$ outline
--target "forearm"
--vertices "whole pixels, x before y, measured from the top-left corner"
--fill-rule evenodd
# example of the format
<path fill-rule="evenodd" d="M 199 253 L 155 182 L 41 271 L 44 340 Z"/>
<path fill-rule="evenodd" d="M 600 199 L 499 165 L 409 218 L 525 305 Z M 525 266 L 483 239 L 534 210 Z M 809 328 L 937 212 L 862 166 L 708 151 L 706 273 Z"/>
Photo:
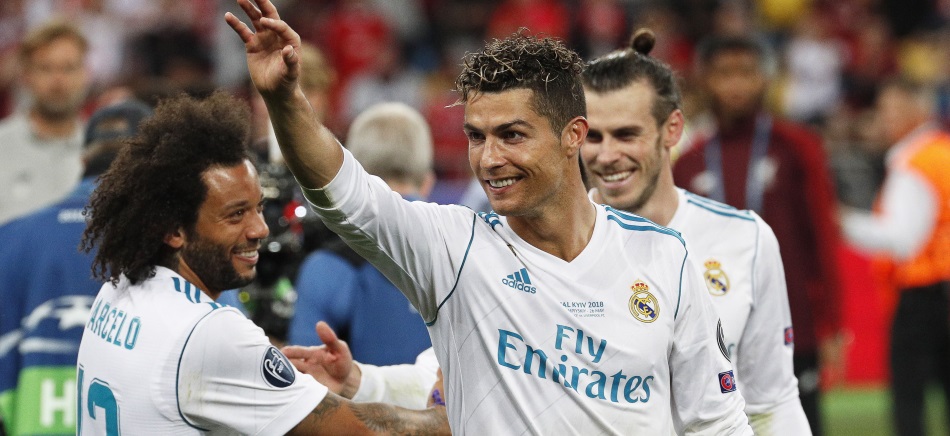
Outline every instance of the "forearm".
<path fill-rule="evenodd" d="M 408 435 L 412 434 L 429 435 L 451 435 L 445 407 L 439 406 L 422 411 L 415 411 L 378 403 L 354 403 L 329 393 L 315 409 L 287 434 L 294 435 L 344 434 L 375 435 Z"/>
<path fill-rule="evenodd" d="M 331 132 L 319 122 L 312 108 L 298 86 L 289 98 L 269 98 L 265 100 L 278 142 L 287 165 L 302 186 L 308 188 L 323 188 L 335 177 L 343 162 L 342 148 Z"/>

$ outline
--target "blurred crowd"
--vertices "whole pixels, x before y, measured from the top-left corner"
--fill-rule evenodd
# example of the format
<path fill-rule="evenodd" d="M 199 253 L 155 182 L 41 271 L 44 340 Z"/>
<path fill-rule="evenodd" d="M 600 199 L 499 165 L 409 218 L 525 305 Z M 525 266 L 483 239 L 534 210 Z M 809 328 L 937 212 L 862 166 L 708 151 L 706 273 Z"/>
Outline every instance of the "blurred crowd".
<path fill-rule="evenodd" d="M 846 204 L 868 207 L 874 192 L 873 184 L 853 180 L 857 174 L 881 174 L 881 165 L 871 156 L 880 155 L 870 110 L 880 81 L 899 72 L 944 90 L 939 101 L 942 118 L 950 117 L 946 51 L 941 49 L 950 34 L 944 26 L 950 16 L 950 2 L 935 0 L 670 0 L 283 0 L 274 2 L 293 27 L 324 53 L 327 74 L 316 84 L 325 91 L 327 123 L 341 137 L 355 115 L 378 101 L 401 101 L 423 112 L 432 127 L 436 151 L 436 170 L 441 180 L 467 178 L 466 143 L 459 130 L 461 107 L 449 107 L 457 98 L 451 90 L 461 57 L 490 38 L 508 35 L 520 27 L 561 38 L 587 59 L 601 55 L 622 45 L 636 27 L 649 26 L 659 34 L 654 54 L 679 72 L 694 133 L 684 143 L 702 132 L 705 100 L 695 83 L 693 61 L 696 45 L 707 36 L 756 33 L 772 48 L 773 75 L 767 104 L 777 113 L 809 124 L 822 133 L 839 175 L 839 186 Z M 183 90 L 197 94 L 221 86 L 245 96 L 249 91 L 239 41 L 231 38 L 221 16 L 237 5 L 218 0 L 7 0 L 0 7 L 0 117 L 4 117 L 29 100 L 18 84 L 17 47 L 27 31 L 53 18 L 63 18 L 78 26 L 90 41 L 87 62 L 92 78 L 85 112 L 131 92 L 147 102 Z M 256 135 L 263 136 L 262 124 L 255 124 Z"/>

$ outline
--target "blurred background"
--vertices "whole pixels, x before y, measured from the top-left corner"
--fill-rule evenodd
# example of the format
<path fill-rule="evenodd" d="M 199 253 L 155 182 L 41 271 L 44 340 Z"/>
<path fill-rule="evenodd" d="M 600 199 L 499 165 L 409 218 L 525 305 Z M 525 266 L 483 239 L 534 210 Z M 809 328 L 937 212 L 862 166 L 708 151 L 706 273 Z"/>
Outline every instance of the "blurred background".
<path fill-rule="evenodd" d="M 335 0 L 273 0 L 284 19 L 313 46 L 307 83 L 312 102 L 327 124 L 342 140 L 354 116 L 381 101 L 400 101 L 420 111 L 432 127 L 437 183 L 429 200 L 444 203 L 459 202 L 470 182 L 466 139 L 461 130 L 463 109 L 455 106 L 454 82 L 463 54 L 479 49 L 487 39 L 509 35 L 520 27 L 564 40 L 587 60 L 625 45 L 633 30 L 646 25 L 657 33 L 657 45 L 651 54 L 667 62 L 680 75 L 689 133 L 681 145 L 684 149 L 710 131 L 709 102 L 695 69 L 696 46 L 709 35 L 754 35 L 768 46 L 769 83 L 765 103 L 771 113 L 803 124 L 821 136 L 840 205 L 869 211 L 885 176 L 884 152 L 889 145 L 880 135 L 874 104 L 883 81 L 898 74 L 931 87 L 938 123 L 950 124 L 950 0 Z M 150 103 L 182 91 L 201 96 L 221 87 L 247 99 L 252 108 L 255 151 L 259 155 L 272 235 L 262 258 L 260 282 L 241 292 L 240 299 L 254 320 L 280 341 L 294 310 L 294 281 L 301 259 L 331 237 L 308 213 L 288 173 L 268 149 L 269 125 L 262 105 L 250 89 L 241 43 L 221 18 L 227 10 L 243 16 L 233 2 L 217 0 L 1 0 L 0 5 L 0 120 L 32 105 L 32 95 L 24 86 L 19 47 L 27 32 L 52 20 L 63 19 L 78 27 L 89 42 L 85 62 L 90 75 L 81 110 L 81 120 L 104 105 L 133 96 Z M 840 322 L 844 328 L 843 367 L 828 369 L 822 378 L 824 421 L 829 435 L 890 435 L 887 350 L 889 325 L 897 298 L 894 290 L 873 275 L 870 258 L 842 242 L 834 257 L 842 280 Z M 943 398 L 933 388 L 927 413 L 931 434 L 948 434 Z M 7 145 L 0 142 L 0 158 Z"/>

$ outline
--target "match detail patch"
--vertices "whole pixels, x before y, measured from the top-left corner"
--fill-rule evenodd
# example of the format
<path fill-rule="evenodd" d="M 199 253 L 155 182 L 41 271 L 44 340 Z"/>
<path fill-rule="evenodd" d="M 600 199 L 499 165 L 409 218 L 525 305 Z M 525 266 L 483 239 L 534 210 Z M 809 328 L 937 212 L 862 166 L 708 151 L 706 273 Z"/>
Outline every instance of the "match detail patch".
<path fill-rule="evenodd" d="M 733 373 L 734 372 L 730 370 L 725 372 L 719 373 L 719 381 L 721 393 L 727 393 L 732 392 L 736 390 L 736 385 Z"/>

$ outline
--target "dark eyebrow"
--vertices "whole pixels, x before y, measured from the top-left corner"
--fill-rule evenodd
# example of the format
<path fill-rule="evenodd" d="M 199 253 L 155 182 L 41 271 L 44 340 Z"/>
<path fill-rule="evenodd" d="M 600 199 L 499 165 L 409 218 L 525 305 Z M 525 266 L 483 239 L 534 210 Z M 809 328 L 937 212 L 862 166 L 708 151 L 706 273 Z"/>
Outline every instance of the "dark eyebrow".
<path fill-rule="evenodd" d="M 531 128 L 533 126 L 529 123 L 521 119 L 516 119 L 509 122 L 498 125 L 491 129 L 494 133 L 502 132 L 511 129 L 512 127 L 519 126 L 527 128 Z M 470 132 L 481 132 L 482 130 L 466 122 L 463 126 L 463 130 Z"/>

